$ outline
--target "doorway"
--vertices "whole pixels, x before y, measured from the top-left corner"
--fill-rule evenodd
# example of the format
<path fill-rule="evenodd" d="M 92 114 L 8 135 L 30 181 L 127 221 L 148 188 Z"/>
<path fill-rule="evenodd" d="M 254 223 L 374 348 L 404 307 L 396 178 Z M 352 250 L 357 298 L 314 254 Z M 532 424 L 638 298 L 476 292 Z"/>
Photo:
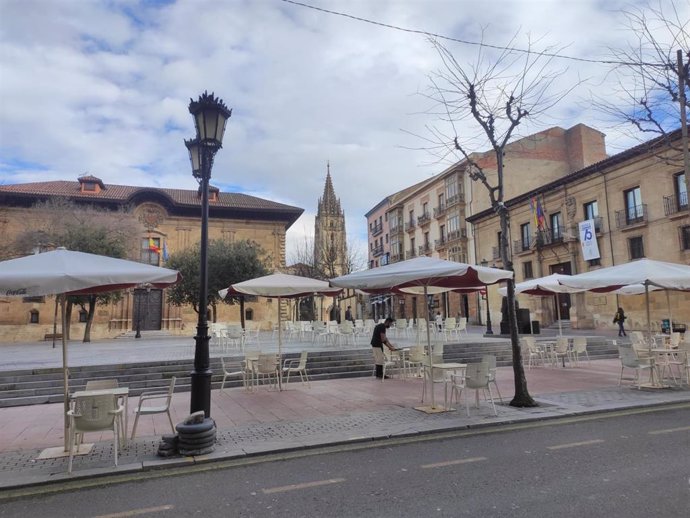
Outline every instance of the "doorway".
<path fill-rule="evenodd" d="M 560 319 L 570 321 L 571 296 L 567 293 L 557 293 L 554 297 L 555 304 L 559 305 L 560 311 Z M 550 274 L 559 274 L 570 275 L 572 271 L 570 262 L 565 262 L 550 266 Z M 554 305 L 554 320 L 558 319 L 558 313 Z"/>
<path fill-rule="evenodd" d="M 162 317 L 162 290 L 158 289 L 134 288 L 132 329 L 136 330 L 138 325 L 141 331 L 154 330 L 160 330 Z"/>

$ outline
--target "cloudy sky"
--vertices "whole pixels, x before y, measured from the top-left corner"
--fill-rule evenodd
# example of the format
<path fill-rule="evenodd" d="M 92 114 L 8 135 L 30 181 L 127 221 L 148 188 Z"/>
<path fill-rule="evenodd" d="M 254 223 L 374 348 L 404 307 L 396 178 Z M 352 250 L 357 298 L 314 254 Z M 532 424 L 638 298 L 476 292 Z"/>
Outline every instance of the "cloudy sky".
<path fill-rule="evenodd" d="M 305 215 L 288 231 L 288 261 L 305 235 L 312 235 L 317 200 L 322 193 L 328 160 L 336 192 L 346 213 L 348 234 L 358 248 L 366 247 L 365 213 L 387 195 L 439 172 L 447 167 L 424 149 L 425 126 L 436 123 L 425 95 L 429 74 L 441 67 L 438 55 L 423 35 L 400 31 L 276 0 L 0 0 L 0 184 L 76 178 L 87 171 L 109 183 L 195 189 L 183 139 L 193 137 L 194 127 L 187 108 L 190 99 L 206 90 L 215 92 L 233 111 L 222 149 L 217 155 L 212 182 L 223 190 L 242 192 L 305 208 Z M 621 48 L 632 35 L 624 30 L 621 10 L 643 4 L 614 0 L 452 0 L 304 0 L 307 4 L 387 24 L 471 41 L 505 45 L 516 35 L 513 45 L 526 48 L 528 37 L 545 45 L 565 47 L 562 53 L 577 58 L 608 58 L 610 47 Z M 615 153 L 634 143 L 626 133 L 614 127 L 588 103 L 592 91 L 606 93 L 609 67 L 575 60 L 558 60 L 554 65 L 566 71 L 558 81 L 560 87 L 583 82 L 535 125 L 520 129 L 523 135 L 554 125 L 566 127 L 582 122 L 606 132 L 609 153 Z M 477 46 L 446 42 L 460 63 L 470 63 L 476 60 Z M 690 0 L 676 2 L 684 19 L 690 19 Z"/>

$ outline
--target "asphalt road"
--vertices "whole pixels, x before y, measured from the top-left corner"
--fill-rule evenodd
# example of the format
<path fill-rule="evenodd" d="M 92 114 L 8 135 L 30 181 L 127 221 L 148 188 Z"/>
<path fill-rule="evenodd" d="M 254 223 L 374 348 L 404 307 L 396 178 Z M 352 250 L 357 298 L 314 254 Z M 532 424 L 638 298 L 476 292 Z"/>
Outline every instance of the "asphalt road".
<path fill-rule="evenodd" d="M 141 479 L 106 487 L 75 489 L 65 493 L 39 495 L 0 504 L 0 517 L 104 517 L 151 516 L 296 517 L 447 517 L 468 516 L 495 517 L 658 517 L 690 517 L 690 407 L 608 415 L 539 423 L 525 427 L 501 428 L 407 442 L 396 441 L 383 446 L 307 455 L 229 468 L 206 465 L 204 471 Z"/>

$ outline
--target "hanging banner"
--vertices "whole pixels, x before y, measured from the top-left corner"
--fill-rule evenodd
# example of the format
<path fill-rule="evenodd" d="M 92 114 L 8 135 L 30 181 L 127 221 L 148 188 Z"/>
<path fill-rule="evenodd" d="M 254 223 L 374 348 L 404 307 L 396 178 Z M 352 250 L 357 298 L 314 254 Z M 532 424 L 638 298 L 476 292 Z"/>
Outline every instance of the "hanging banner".
<path fill-rule="evenodd" d="M 580 241 L 584 260 L 589 260 L 598 259 L 601 257 L 599 251 L 596 236 L 595 225 L 593 219 L 589 219 L 581 222 L 579 224 Z"/>

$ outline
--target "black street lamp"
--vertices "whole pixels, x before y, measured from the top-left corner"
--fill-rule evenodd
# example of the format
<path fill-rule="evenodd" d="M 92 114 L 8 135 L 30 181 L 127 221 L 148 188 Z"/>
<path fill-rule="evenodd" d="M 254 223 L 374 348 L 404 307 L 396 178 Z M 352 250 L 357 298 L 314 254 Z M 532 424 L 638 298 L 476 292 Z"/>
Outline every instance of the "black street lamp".
<path fill-rule="evenodd" d="M 190 412 L 204 411 L 206 417 L 210 417 L 211 385 L 212 373 L 210 369 L 208 323 L 207 309 L 208 305 L 208 263 L 207 258 L 208 236 L 209 200 L 208 188 L 215 154 L 221 147 L 227 120 L 231 117 L 232 110 L 227 108 L 221 99 L 215 98 L 213 93 L 204 92 L 197 101 L 190 99 L 189 110 L 194 117 L 196 138 L 184 141 L 189 152 L 193 176 L 200 182 L 201 202 L 200 276 L 197 333 L 195 337 L 195 346 L 194 369 L 191 375 L 191 397 Z"/>
<path fill-rule="evenodd" d="M 485 286 L 486 310 L 486 328 L 485 335 L 493 335 L 492 325 L 491 321 L 490 312 L 489 297 L 488 290 L 488 286 Z M 488 267 L 488 261 L 485 259 L 483 259 L 480 264 L 484 267 Z"/>

